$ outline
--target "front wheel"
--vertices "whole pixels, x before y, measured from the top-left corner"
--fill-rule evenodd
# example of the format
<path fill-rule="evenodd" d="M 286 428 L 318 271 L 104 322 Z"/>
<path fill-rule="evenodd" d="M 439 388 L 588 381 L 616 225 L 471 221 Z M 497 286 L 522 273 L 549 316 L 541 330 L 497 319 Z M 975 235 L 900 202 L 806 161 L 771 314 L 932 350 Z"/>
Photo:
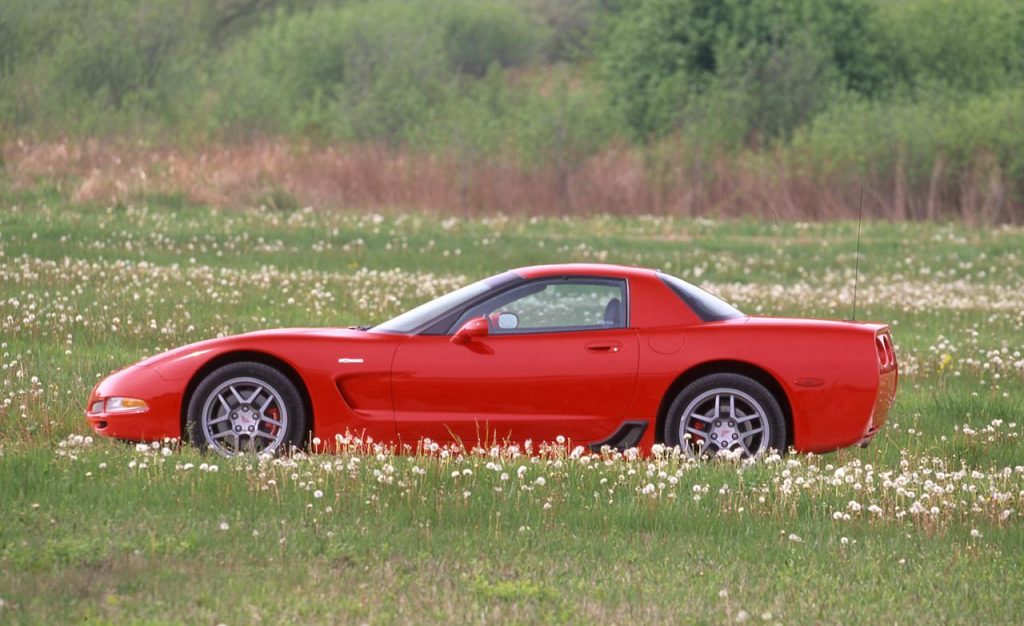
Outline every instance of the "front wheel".
<path fill-rule="evenodd" d="M 755 458 L 771 449 L 781 451 L 785 449 L 787 434 L 782 410 L 777 400 L 763 385 L 748 377 L 736 374 L 722 373 L 703 377 L 690 384 L 679 393 L 670 407 L 664 437 L 667 444 L 678 447 L 690 458 L 713 457 L 722 452 L 736 453 L 745 458 Z"/>
<path fill-rule="evenodd" d="M 298 388 L 276 368 L 258 362 L 237 362 L 219 368 L 204 378 L 192 395 L 187 413 L 189 434 L 194 444 L 202 450 L 210 449 L 224 456 L 243 454 L 275 454 L 292 446 L 301 446 L 306 429 L 306 412 Z"/>

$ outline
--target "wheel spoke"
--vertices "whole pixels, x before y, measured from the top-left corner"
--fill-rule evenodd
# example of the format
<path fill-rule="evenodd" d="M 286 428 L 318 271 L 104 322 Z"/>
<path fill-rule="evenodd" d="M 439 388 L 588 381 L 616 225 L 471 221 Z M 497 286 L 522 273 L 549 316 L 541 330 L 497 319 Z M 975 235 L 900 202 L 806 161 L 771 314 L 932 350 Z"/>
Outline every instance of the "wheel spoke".
<path fill-rule="evenodd" d="M 219 439 L 236 434 L 231 430 L 226 430 L 221 432 L 213 434 L 211 437 L 213 439 Z"/>
<path fill-rule="evenodd" d="M 282 427 L 284 426 L 282 422 L 265 415 L 261 415 L 260 421 L 264 422 L 277 427 Z"/>
<path fill-rule="evenodd" d="M 737 425 L 748 422 L 752 420 L 760 418 L 761 416 L 755 413 L 756 414 L 746 415 L 736 418 Z"/>
<path fill-rule="evenodd" d="M 251 396 L 244 402 L 247 404 L 252 404 L 260 394 L 263 391 L 263 387 L 259 385 L 255 385 L 255 390 Z"/>
<path fill-rule="evenodd" d="M 711 423 L 714 419 L 714 417 L 709 415 L 703 415 L 695 412 L 690 414 L 690 417 L 695 418 L 707 423 Z"/>
<path fill-rule="evenodd" d="M 715 397 L 715 405 L 714 409 L 713 418 L 717 418 L 720 416 L 720 412 L 721 396 L 716 394 Z"/>
<path fill-rule="evenodd" d="M 243 399 L 233 384 L 229 388 L 229 389 L 233 395 L 240 404 L 244 403 Z"/>
<path fill-rule="evenodd" d="M 216 396 L 227 413 L 231 411 L 231 406 L 223 396 L 223 393 L 218 393 Z"/>
<path fill-rule="evenodd" d="M 735 418 L 736 414 L 735 400 L 736 400 L 735 396 L 730 394 L 729 396 L 730 416 L 731 417 Z"/>
<path fill-rule="evenodd" d="M 229 420 L 229 414 L 225 413 L 224 415 L 208 422 L 208 426 L 212 426 Z"/>
<path fill-rule="evenodd" d="M 764 431 L 763 427 L 758 427 L 752 429 L 745 432 L 740 433 L 740 437 L 744 440 L 752 436 L 760 433 Z"/>
<path fill-rule="evenodd" d="M 694 428 L 691 426 L 686 426 L 685 431 L 691 434 L 698 435 L 703 439 L 707 439 L 707 432 Z"/>

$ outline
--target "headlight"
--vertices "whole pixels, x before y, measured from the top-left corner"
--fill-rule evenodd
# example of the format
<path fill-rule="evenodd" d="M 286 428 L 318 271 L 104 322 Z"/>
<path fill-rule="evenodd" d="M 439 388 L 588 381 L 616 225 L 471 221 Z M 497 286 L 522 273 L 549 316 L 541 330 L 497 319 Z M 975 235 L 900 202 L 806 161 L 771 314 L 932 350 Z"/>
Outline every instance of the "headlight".
<path fill-rule="evenodd" d="M 147 403 L 143 400 L 134 398 L 120 397 L 112 397 L 106 400 L 106 412 L 111 413 L 135 413 L 147 411 L 148 407 Z"/>

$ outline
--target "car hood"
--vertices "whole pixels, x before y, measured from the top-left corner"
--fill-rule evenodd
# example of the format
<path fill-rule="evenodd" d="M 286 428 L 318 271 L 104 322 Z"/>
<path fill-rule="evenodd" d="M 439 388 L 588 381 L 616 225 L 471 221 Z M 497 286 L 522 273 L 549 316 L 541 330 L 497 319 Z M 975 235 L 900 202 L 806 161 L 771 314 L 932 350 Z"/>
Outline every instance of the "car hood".
<path fill-rule="evenodd" d="M 172 360 L 192 355 L 199 355 L 212 351 L 247 343 L 254 339 L 265 340 L 275 340 L 302 337 L 319 336 L 326 338 L 343 339 L 349 339 L 357 341 L 372 339 L 374 334 L 354 328 L 292 328 L 261 330 L 205 340 L 179 347 L 148 357 L 132 365 L 131 367 L 153 367 Z"/>

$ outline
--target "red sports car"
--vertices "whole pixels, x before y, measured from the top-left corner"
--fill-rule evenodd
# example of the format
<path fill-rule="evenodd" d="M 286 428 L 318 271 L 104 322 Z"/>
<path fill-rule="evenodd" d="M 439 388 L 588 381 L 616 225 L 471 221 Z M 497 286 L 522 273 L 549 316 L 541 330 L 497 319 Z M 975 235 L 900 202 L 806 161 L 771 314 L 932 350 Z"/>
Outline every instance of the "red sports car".
<path fill-rule="evenodd" d="M 723 450 L 755 457 L 770 449 L 822 452 L 869 441 L 883 424 L 896 394 L 898 371 L 889 328 L 881 324 L 747 316 L 716 297 L 680 279 L 655 270 L 596 264 L 569 264 L 519 268 L 470 284 L 374 327 L 271 330 L 205 341 L 160 354 L 110 375 L 92 390 L 86 419 L 97 433 L 128 440 L 148 441 L 179 437 L 222 454 L 268 453 L 318 442 L 317 449 L 328 449 L 340 434 L 416 447 L 423 440 L 469 447 L 499 443 L 551 442 L 562 436 L 576 446 L 649 449 L 654 443 L 679 447 L 690 456 L 712 456 Z"/>

